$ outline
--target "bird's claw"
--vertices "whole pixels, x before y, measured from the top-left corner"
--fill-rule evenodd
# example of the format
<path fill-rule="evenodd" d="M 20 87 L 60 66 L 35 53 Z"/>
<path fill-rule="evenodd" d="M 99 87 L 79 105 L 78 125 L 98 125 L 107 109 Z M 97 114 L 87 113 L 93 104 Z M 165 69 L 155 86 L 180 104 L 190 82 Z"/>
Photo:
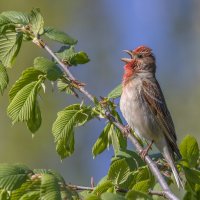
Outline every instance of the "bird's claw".
<path fill-rule="evenodd" d="M 127 137 L 130 132 L 131 134 L 131 127 L 127 124 L 128 125 L 124 126 L 122 133 L 125 138 Z"/>
<path fill-rule="evenodd" d="M 152 150 L 151 146 L 152 148 L 153 141 L 151 141 L 151 143 L 146 146 L 139 154 L 142 159 L 145 160 L 145 157 L 148 153 L 151 148 Z"/>

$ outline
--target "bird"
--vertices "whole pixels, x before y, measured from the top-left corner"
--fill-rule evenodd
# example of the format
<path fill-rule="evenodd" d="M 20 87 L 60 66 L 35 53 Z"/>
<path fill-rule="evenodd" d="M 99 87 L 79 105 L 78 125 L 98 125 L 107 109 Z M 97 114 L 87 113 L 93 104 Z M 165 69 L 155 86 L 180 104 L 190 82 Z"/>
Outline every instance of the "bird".
<path fill-rule="evenodd" d="M 151 142 L 147 147 L 146 147 L 142 153 L 144 159 L 150 148 L 153 143 L 161 153 L 169 165 L 171 169 L 178 187 L 178 188 L 183 187 L 182 181 L 175 164 L 175 156 L 179 159 L 181 159 L 181 155 L 179 149 L 177 145 L 177 138 L 173 121 L 160 86 L 157 80 L 155 75 L 156 71 L 156 60 L 151 48 L 143 45 L 138 47 L 133 50 L 123 50 L 129 54 L 130 58 L 124 58 L 120 59 L 125 63 L 124 69 L 124 73 L 122 81 L 122 94 L 120 100 L 120 109 L 124 118 L 127 122 L 129 127 L 133 129 L 136 134 L 141 138 Z"/>

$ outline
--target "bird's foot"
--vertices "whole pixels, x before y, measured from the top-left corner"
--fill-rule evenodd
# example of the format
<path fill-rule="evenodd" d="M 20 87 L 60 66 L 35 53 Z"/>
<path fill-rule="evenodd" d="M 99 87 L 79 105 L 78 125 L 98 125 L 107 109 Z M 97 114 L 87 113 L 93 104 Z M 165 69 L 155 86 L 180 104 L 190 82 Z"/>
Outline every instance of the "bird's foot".
<path fill-rule="evenodd" d="M 139 154 L 144 161 L 146 155 L 147 155 L 149 150 L 151 149 L 153 143 L 153 139 L 151 142 L 151 143 L 146 146 Z"/>
<path fill-rule="evenodd" d="M 128 125 L 124 126 L 122 133 L 125 138 L 127 138 L 128 134 L 131 133 L 131 127 L 127 124 Z"/>

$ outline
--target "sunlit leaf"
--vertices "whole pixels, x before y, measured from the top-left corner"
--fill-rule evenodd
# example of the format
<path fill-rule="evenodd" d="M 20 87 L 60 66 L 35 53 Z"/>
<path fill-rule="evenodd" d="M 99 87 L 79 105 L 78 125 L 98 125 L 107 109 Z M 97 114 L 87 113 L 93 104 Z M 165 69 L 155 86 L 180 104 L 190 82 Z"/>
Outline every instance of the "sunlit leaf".
<path fill-rule="evenodd" d="M 113 162 L 112 163 L 109 169 L 108 174 L 108 180 L 110 180 L 114 183 L 113 184 L 117 185 L 121 185 L 125 183 L 125 182 L 128 178 L 130 176 L 131 172 L 130 168 L 125 159 L 119 159 L 121 160 L 117 160 Z"/>
<path fill-rule="evenodd" d="M 98 184 L 95 188 L 92 193 L 97 194 L 95 195 L 100 195 L 105 192 L 110 188 L 114 186 L 110 180 L 106 180 Z"/>
<path fill-rule="evenodd" d="M 187 135 L 182 141 L 180 145 L 180 151 L 183 159 L 187 160 L 188 162 L 190 167 L 195 167 L 197 165 L 197 161 L 199 157 L 199 148 L 198 144 L 196 140 L 193 136 Z"/>
<path fill-rule="evenodd" d="M 126 198 L 118 194 L 117 194 L 106 192 L 107 193 L 103 193 L 101 196 L 101 200 L 126 200 Z"/>
<path fill-rule="evenodd" d="M 8 114 L 11 119 L 12 119 L 13 123 L 20 121 L 26 121 L 30 119 L 34 108 L 35 108 L 36 99 L 38 91 L 39 90 L 41 85 L 41 80 L 33 82 L 25 86 L 18 92 L 10 103 L 7 109 Z"/>
<path fill-rule="evenodd" d="M 41 57 L 37 57 L 36 59 L 35 57 L 34 64 L 34 68 L 46 74 L 48 79 L 51 81 L 54 81 L 63 76 L 63 73 L 59 67 L 53 62 L 45 58 Z"/>
<path fill-rule="evenodd" d="M 53 175 L 49 174 L 43 174 L 41 180 L 41 188 L 40 192 L 41 196 L 40 194 L 41 199 L 46 200 L 61 200 L 60 188 L 57 180 Z"/>
<path fill-rule="evenodd" d="M 28 177 L 28 175 L 29 171 L 23 169 L 18 166 L 7 164 L 0 164 L 0 188 L 3 188 L 10 191 L 15 190 L 15 189 L 20 187 L 26 180 Z"/>
<path fill-rule="evenodd" d="M 71 65 L 75 66 L 79 64 L 84 64 L 90 61 L 87 54 L 86 53 L 81 51 L 82 52 L 75 52 L 74 46 L 69 47 L 71 48 L 65 47 L 61 48 L 61 50 L 57 53 L 56 54 L 63 62 L 69 64 L 67 65 Z"/>
<path fill-rule="evenodd" d="M 73 45 L 77 43 L 77 40 L 73 38 L 64 32 L 54 29 L 56 28 L 50 27 L 46 27 L 45 30 L 44 34 L 46 34 L 44 35 L 48 37 L 48 38 L 53 40 L 64 44 Z"/>
<path fill-rule="evenodd" d="M 25 86 L 32 82 L 37 81 L 40 75 L 44 75 L 44 73 L 32 67 L 30 67 L 23 71 L 22 75 L 20 77 L 15 83 L 12 87 L 9 92 L 9 98 L 11 102 L 17 93 L 18 92 Z"/>
<path fill-rule="evenodd" d="M 63 110 L 59 112 L 56 121 L 53 123 L 52 132 L 54 136 L 56 145 L 56 149 L 61 158 L 62 159 L 72 154 L 74 150 L 74 127 L 77 126 L 82 125 L 92 118 L 90 118 L 91 109 L 83 105 L 75 104 L 74 104 L 67 107 Z"/>
<path fill-rule="evenodd" d="M 34 9 L 31 11 L 30 18 L 31 29 L 35 36 L 43 34 L 44 30 L 44 21 L 42 16 L 40 12 L 40 9 Z"/>
<path fill-rule="evenodd" d="M 3 65 L 7 67 L 11 67 L 20 49 L 23 38 L 23 34 L 21 33 L 17 33 L 10 31 L 5 31 L 7 32 L 3 35 L 0 35 L 0 60 L 2 61 Z"/>
<path fill-rule="evenodd" d="M 121 84 L 119 85 L 111 91 L 108 95 L 108 97 L 109 99 L 113 98 L 114 99 L 120 97 L 122 92 L 122 85 Z"/>
<path fill-rule="evenodd" d="M 153 198 L 151 196 L 139 191 L 132 190 L 130 191 L 126 194 L 126 199 L 131 200 L 135 199 L 140 200 L 153 200 Z"/>
<path fill-rule="evenodd" d="M 96 156 L 101 153 L 108 147 L 109 143 L 108 138 L 108 134 L 110 130 L 111 126 L 111 123 L 108 123 L 104 128 L 99 137 L 93 146 L 92 151 L 93 155 Z"/>
<path fill-rule="evenodd" d="M 0 91 L 2 95 L 7 86 L 9 81 L 8 75 L 6 70 L 5 65 L 4 67 L 0 61 Z"/>

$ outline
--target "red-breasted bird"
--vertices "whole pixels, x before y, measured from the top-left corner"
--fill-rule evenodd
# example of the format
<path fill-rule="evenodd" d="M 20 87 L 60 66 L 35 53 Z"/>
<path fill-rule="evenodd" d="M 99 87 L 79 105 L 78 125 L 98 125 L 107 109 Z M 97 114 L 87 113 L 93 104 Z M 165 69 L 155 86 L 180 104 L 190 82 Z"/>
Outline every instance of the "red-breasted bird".
<path fill-rule="evenodd" d="M 153 142 L 162 154 L 170 166 L 174 176 L 177 184 L 179 188 L 184 186 L 175 165 L 175 154 L 180 160 L 181 155 L 176 143 L 177 139 L 175 130 L 173 122 L 169 111 L 166 104 L 165 99 L 162 92 L 158 82 L 155 77 L 156 67 L 156 61 L 151 49 L 145 46 L 140 46 L 132 51 L 125 50 L 130 56 L 130 58 L 122 58 L 121 60 L 125 62 L 123 80 L 122 95 L 120 101 L 120 108 L 122 113 L 128 124 L 136 133 L 140 137 L 150 141 L 150 144 L 143 153 L 143 156 L 145 156 Z"/>

